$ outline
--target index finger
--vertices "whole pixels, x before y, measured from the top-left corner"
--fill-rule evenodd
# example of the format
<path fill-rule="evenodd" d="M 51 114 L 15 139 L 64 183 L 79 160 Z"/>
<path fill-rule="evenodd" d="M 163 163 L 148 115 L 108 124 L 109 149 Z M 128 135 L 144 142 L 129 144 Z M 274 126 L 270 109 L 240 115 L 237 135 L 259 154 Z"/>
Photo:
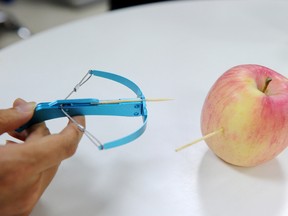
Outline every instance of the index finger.
<path fill-rule="evenodd" d="M 27 154 L 29 155 L 30 159 L 34 165 L 35 168 L 40 172 L 59 164 L 64 160 L 70 157 L 74 154 L 81 139 L 83 134 L 77 127 L 75 124 L 69 121 L 68 125 L 58 134 L 51 135 L 43 137 L 38 140 L 33 139 L 32 141 L 28 141 L 26 147 Z M 80 124 L 85 126 L 85 118 L 78 116 L 73 118 Z"/>

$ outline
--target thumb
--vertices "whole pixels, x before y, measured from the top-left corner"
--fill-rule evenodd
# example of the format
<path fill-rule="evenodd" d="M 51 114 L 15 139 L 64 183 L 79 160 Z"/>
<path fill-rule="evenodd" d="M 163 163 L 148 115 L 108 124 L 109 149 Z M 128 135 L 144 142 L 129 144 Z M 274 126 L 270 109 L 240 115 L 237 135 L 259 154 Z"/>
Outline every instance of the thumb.
<path fill-rule="evenodd" d="M 14 130 L 21 126 L 27 122 L 32 118 L 34 110 L 36 103 L 32 102 L 27 102 L 21 99 L 16 99 L 13 104 L 13 108 L 5 109 L 0 110 L 0 134 Z"/>

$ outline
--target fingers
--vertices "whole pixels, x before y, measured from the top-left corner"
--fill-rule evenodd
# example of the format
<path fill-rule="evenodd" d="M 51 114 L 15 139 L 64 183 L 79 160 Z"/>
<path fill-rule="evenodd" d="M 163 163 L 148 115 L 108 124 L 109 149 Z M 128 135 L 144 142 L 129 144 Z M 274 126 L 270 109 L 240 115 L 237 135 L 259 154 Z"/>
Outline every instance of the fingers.
<path fill-rule="evenodd" d="M 83 134 L 77 127 L 73 122 L 69 122 L 65 129 L 61 133 L 53 135 L 47 136 L 37 140 L 33 138 L 27 141 L 26 144 L 27 144 L 25 149 L 31 160 L 35 162 L 34 167 L 40 172 L 48 169 L 61 163 L 61 161 L 73 155 L 77 148 L 79 142 Z M 85 117 L 73 117 L 81 125 L 85 126 Z M 40 129 L 38 134 L 44 133 Z M 36 134 L 32 136 L 37 136 Z"/>
<path fill-rule="evenodd" d="M 47 128 L 45 123 L 43 123 L 45 122 L 33 125 L 29 128 L 25 130 L 27 134 L 27 137 L 25 141 L 31 141 L 35 140 L 36 141 L 41 138 L 45 136 L 50 135 L 50 132 L 48 128 Z"/>
<path fill-rule="evenodd" d="M 26 130 L 23 131 L 19 133 L 13 130 L 14 131 L 9 131 L 8 134 L 13 137 L 19 140 L 24 141 L 25 141 L 28 136 L 28 134 Z"/>
<path fill-rule="evenodd" d="M 52 155 L 48 152 L 47 152 L 43 154 L 45 160 L 41 159 L 42 160 L 38 162 L 38 171 L 43 171 L 41 174 L 41 193 L 43 193 L 54 177 L 62 160 L 63 160 L 63 157 L 60 156 L 59 158 L 55 157 L 54 159 L 53 155 L 55 155 L 55 151 Z M 70 122 L 69 122 L 68 126 L 61 132 L 60 136 L 66 136 L 70 137 L 73 141 L 72 142 L 63 137 L 64 141 L 66 142 L 70 142 L 70 146 L 66 147 L 67 149 L 71 148 L 65 156 L 64 152 L 64 159 L 70 156 L 75 152 L 79 141 L 82 135 L 82 134 L 76 127 L 75 129 L 75 125 Z M 37 127 L 33 128 L 33 126 L 28 130 L 32 130 L 28 132 L 31 134 L 30 135 L 27 140 L 29 141 L 38 139 L 38 135 L 40 137 L 48 133 L 50 134 L 49 131 L 45 125 L 46 124 L 42 124 Z M 85 121 L 84 117 L 75 117 L 74 119 L 80 124 L 84 126 L 85 126 Z M 66 143 L 59 143 L 60 145 L 64 144 L 63 146 L 68 144 Z M 45 154 L 50 156 L 46 157 L 45 158 Z M 71 131 L 71 126 L 73 126 L 73 128 Z M 71 134 L 72 132 L 72 138 L 71 136 L 70 132 Z M 58 142 L 55 139 L 54 141 Z M 50 162 L 51 159 L 51 164 Z"/>
<path fill-rule="evenodd" d="M 21 126 L 31 119 L 33 115 L 34 109 L 36 105 L 34 102 L 27 103 L 27 102 L 21 99 L 16 99 L 13 105 L 13 108 L 0 110 L 0 134 L 2 134 L 6 132 L 14 130 Z"/>
<path fill-rule="evenodd" d="M 43 122 L 31 126 L 23 131 L 19 133 L 15 131 L 12 131 L 8 132 L 10 136 L 11 136 L 22 141 L 27 141 L 35 139 L 35 140 L 40 138 L 44 136 L 50 135 L 50 131 L 49 130 L 44 122 Z"/>

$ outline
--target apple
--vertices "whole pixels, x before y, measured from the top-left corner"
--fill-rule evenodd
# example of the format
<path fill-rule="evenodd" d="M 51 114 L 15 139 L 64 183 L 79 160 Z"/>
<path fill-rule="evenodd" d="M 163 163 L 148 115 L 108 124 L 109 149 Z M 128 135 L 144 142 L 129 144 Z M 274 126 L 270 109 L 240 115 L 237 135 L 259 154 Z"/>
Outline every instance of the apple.
<path fill-rule="evenodd" d="M 225 72 L 215 83 L 210 90 L 206 98 L 202 109 L 201 120 L 201 127 L 202 133 L 208 146 L 218 157 L 231 164 L 239 166 L 249 167 L 262 164 L 274 158 L 286 148 L 288 144 L 288 79 L 280 74 L 266 67 L 252 64 L 247 64 L 234 67 Z"/>

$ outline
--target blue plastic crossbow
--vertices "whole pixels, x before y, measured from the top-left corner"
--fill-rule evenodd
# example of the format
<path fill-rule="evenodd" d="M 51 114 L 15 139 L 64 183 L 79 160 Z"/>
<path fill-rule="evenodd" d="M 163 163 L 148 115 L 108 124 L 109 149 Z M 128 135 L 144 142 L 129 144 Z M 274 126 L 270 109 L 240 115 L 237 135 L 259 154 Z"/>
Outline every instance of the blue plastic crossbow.
<path fill-rule="evenodd" d="M 40 103 L 36 106 L 34 114 L 30 121 L 15 131 L 20 132 L 34 124 L 48 120 L 63 117 L 67 117 L 75 123 L 82 132 L 101 150 L 116 147 L 130 142 L 136 139 L 143 134 L 146 128 L 148 114 L 147 113 L 145 98 L 140 88 L 132 81 L 124 77 L 111 73 L 95 70 L 90 70 L 82 80 L 78 83 L 70 94 L 63 100 L 58 100 L 51 102 Z M 103 144 L 98 140 L 82 126 L 71 117 L 80 115 L 106 115 L 119 116 L 142 117 L 143 121 L 143 125 L 136 131 L 126 136 L 116 140 L 108 142 Z M 132 90 L 137 96 L 137 98 L 129 99 L 107 100 L 101 100 L 92 98 L 84 99 L 67 99 L 72 93 L 77 91 L 92 75 L 112 80 L 125 86 Z"/>

